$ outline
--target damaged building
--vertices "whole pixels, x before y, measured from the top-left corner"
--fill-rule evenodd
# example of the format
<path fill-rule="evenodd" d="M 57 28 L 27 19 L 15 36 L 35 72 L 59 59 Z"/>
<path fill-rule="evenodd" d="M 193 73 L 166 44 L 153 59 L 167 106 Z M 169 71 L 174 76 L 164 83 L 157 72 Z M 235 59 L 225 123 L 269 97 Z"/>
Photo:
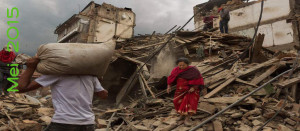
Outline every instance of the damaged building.
<path fill-rule="evenodd" d="M 79 13 L 74 15 L 56 28 L 54 33 L 58 35 L 57 40 L 58 43 L 98 43 L 105 42 L 116 37 L 118 41 L 124 41 L 125 39 L 132 38 L 134 34 L 134 30 L 136 17 L 134 13 L 131 8 L 119 8 L 114 6 L 110 4 L 102 3 L 101 5 L 96 3 L 92 1 Z M 104 77 L 102 84 L 108 91 L 112 93 L 107 101 L 104 101 L 110 104 L 120 102 L 120 98 L 116 99 L 117 95 L 120 91 L 122 86 L 126 83 L 128 77 L 133 74 L 135 69 L 137 68 L 135 63 L 116 57 L 112 62 L 109 67 Z M 125 67 L 120 69 L 120 66 Z"/>
<path fill-rule="evenodd" d="M 274 117 L 263 129 L 263 131 L 300 131 L 300 87 L 300 58 L 293 46 L 299 44 L 299 24 L 300 4 L 299 0 L 266 0 L 262 22 L 254 42 L 252 43 L 251 38 L 254 33 L 254 28 L 258 21 L 260 3 L 246 0 L 211 0 L 207 3 L 201 4 L 194 7 L 194 12 L 200 11 L 212 15 L 217 15 L 217 8 L 221 6 L 230 9 L 231 21 L 229 22 L 230 34 L 223 34 L 218 31 L 205 32 L 201 30 L 203 24 L 201 15 L 195 15 L 195 31 L 174 30 L 175 26 L 165 34 L 156 33 L 134 36 L 135 14 L 128 8 L 119 8 L 104 3 L 100 5 L 93 2 L 89 3 L 80 13 L 73 16 L 57 28 L 54 32 L 59 35 L 57 41 L 61 43 L 71 42 L 86 43 L 97 43 L 104 42 L 115 36 L 119 38 L 117 42 L 114 55 L 101 83 L 109 93 L 108 100 L 93 99 L 93 108 L 96 118 L 96 131 L 111 130 L 118 131 L 122 130 L 161 131 L 182 131 L 189 130 L 230 106 L 230 108 L 199 128 L 198 131 L 256 131 L 267 121 Z M 14 97 L 8 97 L 0 102 L 0 109 L 3 108 L 0 113 L 0 130 L 29 130 L 38 131 L 50 124 L 54 112 L 51 101 L 51 94 L 46 96 L 38 97 L 37 100 L 28 95 L 18 94 Z M 195 116 L 191 116 L 192 125 L 187 127 L 182 120 L 177 119 L 179 115 L 174 108 L 173 96 L 177 86 L 171 87 L 171 93 L 167 94 L 167 78 L 171 71 L 176 66 L 175 62 L 178 57 L 187 57 L 191 62 L 191 66 L 195 66 L 201 73 L 206 88 L 202 88 L 199 93 L 200 97 Z M 240 102 L 235 103 L 258 88 L 261 88 Z M 218 27 L 218 19 L 214 19 L 214 27 Z M 282 74 L 288 70 L 293 70 L 286 74 Z M 291 49 L 275 51 L 281 49 Z"/>
<path fill-rule="evenodd" d="M 300 21 L 299 20 L 300 13 L 299 0 L 266 0 L 264 4 L 263 12 L 262 17 L 261 24 L 258 30 L 258 34 L 259 33 L 265 34 L 265 37 L 263 46 L 273 50 L 292 49 L 294 45 L 300 45 L 299 40 L 300 35 L 299 32 L 300 27 L 299 26 Z M 229 33 L 241 35 L 249 37 L 253 37 L 258 19 L 259 19 L 261 6 L 260 2 L 255 1 L 249 2 L 238 0 L 234 0 L 230 1 L 226 0 L 211 0 L 210 4 L 202 4 L 198 5 L 194 7 L 194 12 L 195 14 L 200 11 L 206 13 L 209 15 L 218 15 L 217 11 L 218 7 L 222 6 L 230 11 L 230 20 L 228 24 L 229 28 Z M 194 23 L 196 29 L 201 30 L 204 25 L 203 18 L 200 14 L 195 16 Z M 214 27 L 219 27 L 219 18 L 214 19 Z M 200 8 L 205 5 L 204 9 Z"/>
<path fill-rule="evenodd" d="M 59 43 L 96 43 L 103 42 L 107 41 L 111 39 L 115 36 L 119 38 L 119 40 L 130 38 L 134 35 L 135 19 L 135 14 L 131 8 L 119 8 L 109 4 L 104 3 L 101 5 L 96 3 L 92 1 L 79 13 L 74 15 L 63 23 L 58 26 L 55 30 L 55 34 L 58 34 L 57 41 Z"/>

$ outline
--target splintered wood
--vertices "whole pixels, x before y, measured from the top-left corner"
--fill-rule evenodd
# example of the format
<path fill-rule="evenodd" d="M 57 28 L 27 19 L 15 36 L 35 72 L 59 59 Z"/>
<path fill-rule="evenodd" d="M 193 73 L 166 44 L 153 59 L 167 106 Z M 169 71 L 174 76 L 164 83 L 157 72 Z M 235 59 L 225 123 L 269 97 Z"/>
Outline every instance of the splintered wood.
<path fill-rule="evenodd" d="M 54 113 L 54 109 L 52 108 L 41 107 L 42 105 L 43 104 L 39 103 L 36 102 L 40 100 L 35 100 L 33 101 L 34 98 L 28 98 L 31 96 L 26 96 L 18 94 L 10 94 L 8 98 L 8 95 L 7 97 L 1 96 L 0 107 L 1 110 L 0 115 L 0 130 L 27 131 L 40 131 L 48 125 L 49 125 L 51 121 L 51 117 L 52 117 Z"/>
<path fill-rule="evenodd" d="M 245 37 L 227 34 L 220 34 L 213 32 L 190 32 L 186 31 L 182 32 L 178 32 L 174 38 L 168 43 L 176 57 L 188 57 L 192 62 L 191 66 L 196 66 L 204 78 L 206 88 L 200 92 L 201 97 L 198 105 L 197 114 L 192 117 L 192 126 L 186 125 L 174 109 L 172 94 L 171 96 L 166 93 L 166 78 L 168 74 L 161 78 L 154 78 L 150 72 L 150 78 L 145 81 L 140 78 L 140 85 L 141 97 L 137 99 L 129 106 L 121 108 L 113 119 L 115 124 L 112 124 L 111 129 L 124 130 L 152 130 L 156 131 L 163 130 L 188 130 L 195 126 L 212 115 L 241 99 L 244 96 L 291 67 L 296 59 L 296 53 L 292 51 L 284 53 L 282 52 L 275 53 L 262 47 L 264 34 L 259 34 L 253 47 L 250 48 L 250 52 L 246 49 L 251 40 Z M 284 98 L 287 94 L 288 98 L 283 109 L 271 124 L 266 125 L 265 129 L 272 130 L 278 130 L 280 129 L 293 130 L 299 129 L 299 120 L 290 118 L 299 118 L 299 92 L 300 75 L 299 68 L 296 68 L 291 76 L 284 75 L 277 80 L 266 85 L 265 87 L 219 116 L 214 120 L 203 126 L 198 130 L 256 130 L 268 119 L 274 115 L 280 106 L 284 104 Z M 125 56 L 138 61 L 145 62 L 155 52 L 162 46 L 171 35 L 161 35 L 156 35 L 146 36 L 139 36 L 123 42 L 118 43 L 119 47 L 118 52 L 123 58 Z M 105 119 L 110 118 L 112 113 L 101 116 Z M 153 61 L 146 66 L 151 70 Z M 289 92 L 285 93 L 281 88 L 288 88 Z M 123 123 L 119 122 L 122 117 Z M 249 54 L 244 56 L 240 54 Z M 147 89 L 145 85 L 149 85 Z M 127 114 L 125 118 L 123 114 Z M 171 65 L 173 63 L 166 63 Z M 154 100 L 153 95 L 156 96 Z"/>
<path fill-rule="evenodd" d="M 293 51 L 277 52 L 267 51 L 261 46 L 263 41 L 263 35 L 260 35 L 250 53 L 247 48 L 250 43 L 251 39 L 241 36 L 229 34 L 221 34 L 213 32 L 203 32 L 199 31 L 193 32 L 185 31 L 183 32 L 178 32 L 170 41 L 166 47 L 170 50 L 169 56 L 159 62 L 152 54 L 167 55 L 165 54 L 159 54 L 159 50 L 173 34 L 160 35 L 162 34 L 143 35 L 134 37 L 118 43 L 115 56 L 135 64 L 136 68 L 133 74 L 126 77 L 120 76 L 124 83 L 120 88 L 118 92 L 113 92 L 116 97 L 115 101 L 108 103 L 120 105 L 117 107 L 113 106 L 105 108 L 96 108 L 101 105 L 94 104 L 93 110 L 96 116 L 96 127 L 98 131 L 107 129 L 119 131 L 128 130 L 136 130 L 149 131 L 188 130 L 230 105 L 283 72 L 291 68 L 295 63 L 297 54 Z M 282 109 L 272 122 L 266 125 L 265 130 L 300 130 L 299 117 L 300 115 L 299 94 L 300 72 L 298 66 L 288 75 L 284 75 L 273 82 L 265 85 L 265 87 L 235 106 L 234 106 L 199 129 L 204 131 L 209 130 L 256 130 L 265 122 L 276 114 L 279 108 L 283 107 Z M 154 76 L 153 65 L 161 62 L 169 67 L 171 71 L 175 64 L 169 61 L 170 57 L 174 59 L 181 57 L 188 57 L 192 62 L 192 66 L 196 66 L 202 74 L 206 88 L 201 89 L 199 102 L 196 114 L 191 117 L 191 125 L 187 124 L 177 113 L 173 104 L 173 97 L 175 86 L 172 87 L 170 95 L 166 92 L 168 72 L 160 77 Z M 37 131 L 43 129 L 50 124 L 54 111 L 49 100 L 41 98 L 39 103 L 32 101 L 22 95 L 17 95 L 17 97 L 0 99 L 0 109 L 5 110 L 0 112 L 0 130 L 26 130 Z M 41 107 L 41 105 L 50 105 L 45 107 Z M 260 59 L 263 53 L 264 58 Z M 148 60 L 150 57 L 155 59 Z M 137 95 L 130 95 L 133 93 Z"/>

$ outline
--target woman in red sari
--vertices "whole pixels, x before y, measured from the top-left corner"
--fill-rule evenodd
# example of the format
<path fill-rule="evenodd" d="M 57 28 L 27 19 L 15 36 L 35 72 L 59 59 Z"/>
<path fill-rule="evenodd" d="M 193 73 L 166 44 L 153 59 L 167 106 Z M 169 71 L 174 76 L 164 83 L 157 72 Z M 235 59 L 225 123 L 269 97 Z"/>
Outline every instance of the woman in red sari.
<path fill-rule="evenodd" d="M 176 111 L 181 115 L 180 119 L 181 118 L 185 117 L 184 123 L 187 125 L 191 125 L 191 118 L 190 120 L 191 115 L 196 114 L 199 98 L 200 89 L 198 88 L 202 88 L 204 87 L 204 83 L 203 78 L 197 68 L 193 66 L 189 66 L 190 62 L 187 58 L 179 58 L 176 63 L 178 66 L 173 69 L 170 76 L 168 78 L 168 85 L 167 92 L 169 93 L 171 89 L 171 86 L 176 84 L 176 89 L 173 101 Z"/>

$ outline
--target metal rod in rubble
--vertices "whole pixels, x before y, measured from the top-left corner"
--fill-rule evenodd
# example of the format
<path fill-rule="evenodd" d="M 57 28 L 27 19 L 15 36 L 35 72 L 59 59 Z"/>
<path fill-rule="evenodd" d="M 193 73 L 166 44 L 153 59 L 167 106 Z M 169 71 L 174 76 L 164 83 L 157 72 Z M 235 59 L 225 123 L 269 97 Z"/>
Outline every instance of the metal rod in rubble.
<path fill-rule="evenodd" d="M 177 28 L 177 25 L 175 25 L 175 26 L 165 33 L 166 34 L 167 34 L 172 31 L 176 26 Z"/>
<path fill-rule="evenodd" d="M 267 82 L 262 85 L 258 88 L 257 88 L 248 94 L 243 97 L 239 100 L 234 103 L 233 103 L 224 109 L 212 116 L 207 119 L 198 125 L 192 128 L 190 131 L 194 131 L 202 126 L 212 120 L 226 111 L 236 105 L 244 100 L 250 96 L 264 87 L 278 78 L 285 74 L 290 72 L 290 71 L 294 69 L 290 69 L 280 74 Z"/>
<path fill-rule="evenodd" d="M 182 27 L 180 26 L 174 31 L 176 32 Z"/>

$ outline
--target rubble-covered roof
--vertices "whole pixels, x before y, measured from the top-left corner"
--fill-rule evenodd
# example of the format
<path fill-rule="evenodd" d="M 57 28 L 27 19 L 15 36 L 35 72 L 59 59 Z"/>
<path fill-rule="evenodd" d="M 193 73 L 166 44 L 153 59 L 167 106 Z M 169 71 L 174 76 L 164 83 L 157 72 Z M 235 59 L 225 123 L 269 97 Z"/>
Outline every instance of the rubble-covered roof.
<path fill-rule="evenodd" d="M 75 18 L 79 18 L 77 16 L 80 14 L 75 14 L 72 16 L 63 23 L 57 26 L 57 27 L 54 32 L 55 32 L 56 35 L 57 33 L 57 31 L 61 28 L 65 26 L 75 19 Z M 81 12 L 85 11 L 85 10 L 93 4 L 95 4 L 95 6 L 96 8 L 102 6 L 99 4 L 98 4 L 93 1 L 92 1 L 82 9 Z M 125 10 L 129 11 L 133 11 L 132 10 L 131 8 L 124 7 L 126 8 L 120 8 L 116 7 L 116 8 Z M 101 5 L 106 5 L 112 6 L 114 5 L 104 3 Z"/>
<path fill-rule="evenodd" d="M 209 0 L 208 2 L 196 5 L 194 8 L 202 8 L 202 6 L 205 6 L 203 9 L 204 12 L 212 10 L 214 7 L 220 7 L 221 5 L 225 5 L 232 1 L 237 1 L 235 0 Z M 238 0 L 242 2 L 247 2 L 247 0 Z"/>

